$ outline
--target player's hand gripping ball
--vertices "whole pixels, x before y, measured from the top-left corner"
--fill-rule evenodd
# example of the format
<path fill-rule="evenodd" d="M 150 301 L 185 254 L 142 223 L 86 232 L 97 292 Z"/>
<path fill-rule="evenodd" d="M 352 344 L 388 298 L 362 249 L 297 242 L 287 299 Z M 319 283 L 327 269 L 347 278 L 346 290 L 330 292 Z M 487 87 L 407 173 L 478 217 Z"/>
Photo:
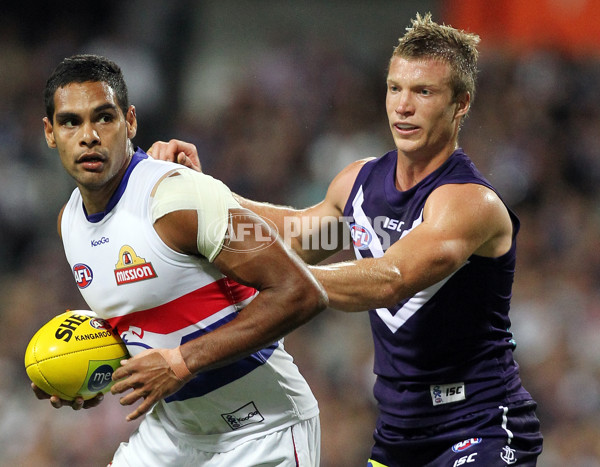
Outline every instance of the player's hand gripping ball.
<path fill-rule="evenodd" d="M 85 310 L 70 310 L 55 317 L 39 329 L 30 341 L 25 354 L 25 367 L 28 375 L 32 382 L 49 395 L 56 395 L 65 400 L 71 400 L 80 395 L 84 400 L 91 399 L 100 392 L 106 393 L 112 385 L 112 374 L 120 365 L 120 361 L 129 357 L 126 347 L 116 332 L 107 321 L 97 318 L 93 312 Z"/>

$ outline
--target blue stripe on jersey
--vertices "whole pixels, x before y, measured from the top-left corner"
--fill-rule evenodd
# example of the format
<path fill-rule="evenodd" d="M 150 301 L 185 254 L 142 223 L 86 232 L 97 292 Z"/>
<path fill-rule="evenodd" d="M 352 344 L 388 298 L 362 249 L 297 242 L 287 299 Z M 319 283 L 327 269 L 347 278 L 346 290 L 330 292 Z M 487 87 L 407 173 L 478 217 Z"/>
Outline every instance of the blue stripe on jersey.
<path fill-rule="evenodd" d="M 165 402 L 179 401 L 202 396 L 222 387 L 248 374 L 266 362 L 278 346 L 278 342 L 239 361 L 221 368 L 207 371 L 201 373 L 190 381 L 181 389 L 169 397 L 165 398 Z"/>
<path fill-rule="evenodd" d="M 248 374 L 266 362 L 280 344 L 277 342 L 265 348 L 232 364 L 219 368 L 200 373 L 178 391 L 165 399 L 166 402 L 179 401 L 202 396 L 222 387 Z M 231 314 L 207 327 L 199 330 L 184 337 L 181 343 L 182 344 L 195 339 L 219 327 L 232 320 L 236 317 L 236 312 Z"/>

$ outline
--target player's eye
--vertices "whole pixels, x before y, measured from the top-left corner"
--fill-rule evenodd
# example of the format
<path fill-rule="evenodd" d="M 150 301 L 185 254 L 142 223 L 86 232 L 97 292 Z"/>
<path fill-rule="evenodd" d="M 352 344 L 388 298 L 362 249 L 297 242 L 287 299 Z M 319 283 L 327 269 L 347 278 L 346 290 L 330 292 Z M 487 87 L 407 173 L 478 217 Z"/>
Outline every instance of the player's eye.
<path fill-rule="evenodd" d="M 76 121 L 72 118 L 67 118 L 59 122 L 62 126 L 69 128 L 73 128 L 76 124 Z"/>
<path fill-rule="evenodd" d="M 108 123 L 114 120 L 113 116 L 110 114 L 103 114 L 99 116 L 98 121 L 101 123 Z"/>

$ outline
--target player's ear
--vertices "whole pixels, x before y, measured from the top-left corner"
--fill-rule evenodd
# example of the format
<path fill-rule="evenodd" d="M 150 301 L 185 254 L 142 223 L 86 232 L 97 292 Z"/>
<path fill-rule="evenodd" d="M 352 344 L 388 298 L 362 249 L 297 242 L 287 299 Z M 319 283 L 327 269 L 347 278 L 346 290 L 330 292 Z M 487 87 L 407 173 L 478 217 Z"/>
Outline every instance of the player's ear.
<path fill-rule="evenodd" d="M 127 126 L 127 135 L 128 139 L 133 139 L 136 134 L 137 130 L 137 125 L 136 110 L 134 106 L 130 105 L 128 109 L 125 117 Z"/>
<path fill-rule="evenodd" d="M 48 147 L 52 148 L 56 148 L 56 144 L 53 132 L 53 126 L 48 117 L 44 117 L 43 119 L 44 127 L 44 131 L 45 137 Z"/>
<path fill-rule="evenodd" d="M 465 92 L 457 97 L 456 102 L 457 107 L 456 108 L 456 117 L 464 117 L 468 112 L 470 108 L 471 96 L 470 92 Z"/>

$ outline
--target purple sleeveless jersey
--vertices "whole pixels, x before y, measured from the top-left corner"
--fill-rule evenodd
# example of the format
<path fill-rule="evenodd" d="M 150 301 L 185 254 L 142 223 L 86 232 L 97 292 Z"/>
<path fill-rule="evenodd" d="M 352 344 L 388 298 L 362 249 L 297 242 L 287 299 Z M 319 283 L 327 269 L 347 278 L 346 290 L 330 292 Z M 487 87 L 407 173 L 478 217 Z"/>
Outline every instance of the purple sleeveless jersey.
<path fill-rule="evenodd" d="M 488 258 L 472 255 L 464 266 L 450 276 L 390 308 L 382 308 L 369 311 L 374 341 L 375 357 L 374 371 L 378 377 L 373 391 L 378 402 L 382 421 L 391 425 L 406 428 L 434 425 L 486 408 L 531 399 L 529 393 L 522 387 L 518 367 L 513 358 L 515 344 L 510 331 L 509 311 L 516 256 L 516 236 L 519 229 L 519 219 L 509 210 L 514 228 L 511 250 L 499 258 Z M 432 191 L 444 184 L 476 183 L 494 189 L 460 148 L 439 168 L 410 190 L 399 192 L 395 186 L 397 152 L 393 151 L 366 164 L 359 172 L 343 214 L 352 219 L 350 227 L 357 258 L 380 257 L 388 247 L 421 223 L 425 202 Z"/>

